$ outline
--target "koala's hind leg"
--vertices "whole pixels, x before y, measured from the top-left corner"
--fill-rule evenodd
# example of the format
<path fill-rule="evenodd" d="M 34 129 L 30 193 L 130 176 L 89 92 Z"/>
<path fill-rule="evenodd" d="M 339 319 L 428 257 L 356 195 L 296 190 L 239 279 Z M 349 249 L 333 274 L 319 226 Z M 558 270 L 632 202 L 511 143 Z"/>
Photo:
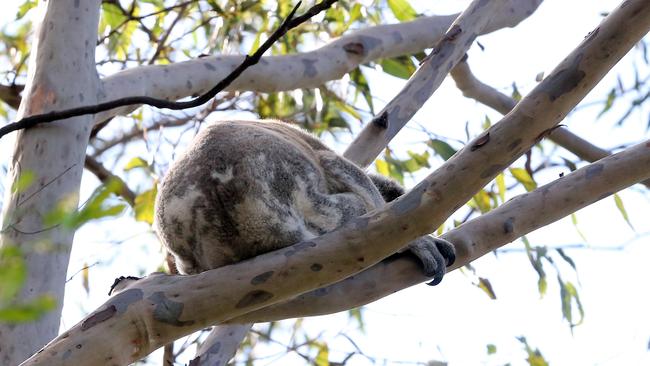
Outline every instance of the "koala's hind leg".
<path fill-rule="evenodd" d="M 454 263 L 455 259 L 455 250 L 452 244 L 443 239 L 434 237 L 431 235 L 426 235 L 413 241 L 408 244 L 408 250 L 418 257 L 422 264 L 425 275 L 433 279 L 427 285 L 437 285 L 442 279 L 446 271 L 446 268 Z"/>
<path fill-rule="evenodd" d="M 342 193 L 349 192 L 354 194 L 363 199 L 366 205 L 366 209 L 368 212 L 384 205 L 385 201 L 375 185 L 365 172 L 353 163 L 331 151 L 319 151 L 318 154 L 320 164 L 324 171 L 328 186 L 332 193 Z"/>

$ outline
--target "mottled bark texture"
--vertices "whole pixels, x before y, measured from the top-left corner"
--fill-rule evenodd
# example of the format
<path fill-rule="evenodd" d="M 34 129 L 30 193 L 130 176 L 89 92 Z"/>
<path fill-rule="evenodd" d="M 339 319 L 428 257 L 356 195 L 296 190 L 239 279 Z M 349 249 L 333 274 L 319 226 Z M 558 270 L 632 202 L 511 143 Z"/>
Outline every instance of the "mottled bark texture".
<path fill-rule="evenodd" d="M 65 279 L 74 231 L 54 222 L 46 223 L 45 218 L 61 204 L 72 211 L 77 208 L 79 187 L 90 130 L 94 121 L 92 115 L 69 119 L 19 132 L 15 136 L 15 145 L 12 155 L 6 159 L 11 167 L 4 187 L 13 187 L 23 174 L 34 174 L 35 180 L 30 186 L 20 190 L 5 189 L 0 247 L 17 246 L 24 256 L 29 275 L 16 301 L 28 301 L 42 295 L 53 296 L 58 306 L 37 321 L 14 325 L 0 324 L 0 365 L 17 365 L 58 334 Z M 95 47 L 100 0 L 58 0 L 41 3 L 43 18 L 35 33 L 35 44 L 31 52 L 28 79 L 18 117 L 96 103 L 99 79 L 95 69 Z"/>

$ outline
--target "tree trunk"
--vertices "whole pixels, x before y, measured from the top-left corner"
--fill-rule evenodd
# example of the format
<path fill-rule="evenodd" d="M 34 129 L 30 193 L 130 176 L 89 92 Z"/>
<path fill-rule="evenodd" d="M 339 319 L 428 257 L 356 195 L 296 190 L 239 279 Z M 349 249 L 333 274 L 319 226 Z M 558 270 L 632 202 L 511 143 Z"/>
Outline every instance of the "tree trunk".
<path fill-rule="evenodd" d="M 19 190 L 7 189 L 4 202 L 0 248 L 15 246 L 21 250 L 27 265 L 27 278 L 16 301 L 28 301 L 44 294 L 52 296 L 58 305 L 37 321 L 18 324 L 0 324 L 0 365 L 17 365 L 57 335 L 59 329 L 66 274 L 75 229 L 45 220 L 54 209 L 63 205 L 70 210 L 76 210 L 85 153 L 94 116 L 83 116 L 42 125 L 17 133 L 6 187 L 14 187 L 21 175 L 33 174 L 35 179 L 28 187 Z M 99 79 L 95 67 L 95 48 L 100 0 L 53 0 L 41 3 L 40 10 L 43 16 L 35 35 L 35 43 L 30 60 L 28 80 L 18 117 L 97 103 Z"/>

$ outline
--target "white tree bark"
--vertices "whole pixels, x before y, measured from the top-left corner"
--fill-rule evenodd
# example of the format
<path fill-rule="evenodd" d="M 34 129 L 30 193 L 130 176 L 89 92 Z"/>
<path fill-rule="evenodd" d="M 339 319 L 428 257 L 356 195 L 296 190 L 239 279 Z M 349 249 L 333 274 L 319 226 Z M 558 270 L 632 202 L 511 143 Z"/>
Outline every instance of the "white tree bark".
<path fill-rule="evenodd" d="M 497 26 L 502 27 L 505 21 L 514 26 L 531 14 L 542 1 L 535 1 L 528 4 L 506 0 L 487 3 L 475 0 L 452 24 L 446 35 L 444 41 L 436 46 L 437 52 L 444 53 L 443 47 L 452 48 L 452 52 L 445 55 L 441 54 L 424 63 L 412 77 L 404 89 L 379 115 L 388 111 L 406 109 L 398 116 L 390 120 L 392 129 L 390 138 L 385 138 L 372 129 L 372 133 L 356 139 L 346 152 L 346 158 L 361 166 L 367 166 L 388 143 L 433 93 L 437 89 L 449 70 L 465 53 L 477 35 L 485 33 Z M 421 23 L 432 20 L 446 19 L 446 17 L 428 17 L 408 23 L 370 28 L 345 37 L 315 52 L 329 53 L 333 50 L 339 51 L 358 46 L 361 42 L 354 42 L 355 37 L 366 37 L 370 35 L 379 40 L 391 39 L 387 35 L 392 34 L 393 41 L 408 39 L 415 43 L 420 37 L 415 36 L 408 27 L 417 23 L 421 26 L 416 30 L 421 32 L 427 30 Z M 212 330 L 193 361 L 198 365 L 223 365 L 235 354 L 239 344 L 234 337 L 229 335 L 233 330 L 223 330 L 218 326 Z M 390 56 L 399 55 L 407 41 L 379 49 Z M 350 68 L 336 70 L 333 74 L 339 77 L 358 65 L 348 58 L 348 63 L 337 62 L 339 67 L 346 66 Z M 239 337 L 239 343 L 243 340 L 247 331 L 253 324 L 239 324 L 235 332 Z M 326 71 L 317 81 L 322 84 L 329 79 Z M 440 31 L 435 27 L 429 34 L 439 37 Z M 331 48 L 336 42 L 344 45 L 341 49 Z M 263 87 L 267 84 L 256 82 L 254 88 Z M 217 350 L 211 355 L 204 353 L 208 350 Z M 514 17 L 504 17 L 505 14 L 518 14 Z M 309 78 L 302 78 L 301 82 L 310 82 Z M 387 28 L 397 28 L 390 32 L 386 32 Z M 271 83 L 275 88 L 282 83 Z M 365 61 L 372 60 L 367 53 Z M 463 35 L 456 34 L 461 28 Z M 322 71 L 332 70 L 323 67 Z M 398 31 L 403 28 L 400 36 Z M 245 80 L 245 76 L 238 80 Z M 323 58 L 322 61 L 331 61 Z M 341 75 L 336 74 L 342 71 Z"/>
<path fill-rule="evenodd" d="M 650 28 L 650 4 L 645 0 L 627 0 L 607 17 L 596 30 L 502 120 L 461 150 L 436 171 L 403 197 L 332 232 L 312 240 L 259 256 L 251 260 L 190 276 L 153 275 L 137 282 L 115 296 L 81 322 L 49 344 L 44 350 L 28 360 L 24 365 L 91 365 L 107 363 L 124 364 L 132 362 L 172 340 L 206 326 L 234 319 L 267 306 L 285 301 L 301 293 L 339 281 L 372 265 L 399 249 L 412 239 L 432 231 L 452 212 L 466 202 L 472 195 L 537 141 L 538 137 L 558 123 L 595 85 L 604 75 Z M 458 248 L 460 258 L 467 258 L 481 251 L 481 242 L 472 242 Z M 584 170 L 584 182 L 605 174 L 604 166 L 598 164 Z M 500 229 L 507 232 L 518 230 L 519 221 L 506 219 Z M 583 204 L 599 199 L 591 196 Z"/>
<path fill-rule="evenodd" d="M 315 51 L 292 55 L 263 57 L 260 63 L 248 69 L 225 90 L 236 90 L 270 92 L 318 87 L 328 81 L 339 79 L 361 64 L 381 58 L 417 53 L 436 44 L 459 14 L 454 15 L 423 17 L 407 23 L 370 27 L 342 37 Z M 206 92 L 244 60 L 244 55 L 221 55 L 192 60 L 164 66 L 143 66 L 120 72 L 103 79 L 105 93 L 101 101 L 113 100 L 121 97 L 141 95 L 173 100 Z M 534 12 L 543 0 L 495 0 L 504 4 L 503 11 L 493 14 L 487 27 L 480 29 L 480 34 L 485 34 L 507 27 L 514 27 Z M 96 121 L 100 122 L 114 116 L 128 114 L 139 106 L 129 106 L 97 114 Z"/>
<path fill-rule="evenodd" d="M 86 148 L 94 116 L 82 116 L 17 132 L 13 154 L 10 158 L 10 170 L 4 187 L 12 187 L 22 174 L 33 173 L 36 179 L 33 184 L 23 191 L 6 190 L 0 236 L 0 247 L 18 246 L 24 255 L 28 269 L 28 277 L 17 301 L 32 299 L 47 293 L 56 299 L 57 307 L 38 321 L 14 325 L 0 324 L 0 363 L 4 365 L 17 365 L 58 334 L 61 306 L 63 302 L 65 278 L 74 231 L 61 226 L 45 226 L 44 219 L 57 205 L 66 204 L 73 208 L 77 208 L 79 188 Z M 24 116 L 96 103 L 99 78 L 95 69 L 95 46 L 100 0 L 57 0 L 41 3 L 42 21 L 36 31 L 35 44 L 30 57 L 28 80 L 18 115 Z"/>
<path fill-rule="evenodd" d="M 253 325 L 253 323 L 245 323 L 243 324 L 225 324 L 214 327 L 211 331 L 208 336 L 197 350 L 196 356 L 192 361 L 192 366 L 225 366 L 234 356 L 241 342 L 242 342 Z"/>
<path fill-rule="evenodd" d="M 503 205 L 444 234 L 442 238 L 454 243 L 457 250 L 457 260 L 450 270 L 458 268 L 532 231 L 556 221 L 571 213 L 644 179 L 650 178 L 650 141 L 646 141 L 573 172 L 533 191 L 514 198 Z M 301 295 L 291 301 L 270 306 L 231 320 L 227 323 L 275 321 L 283 319 L 328 314 L 364 305 L 408 287 L 426 281 L 419 264 L 414 258 L 401 256 L 378 264 L 358 274 L 336 284 Z"/>
<path fill-rule="evenodd" d="M 478 35 L 491 25 L 493 19 L 508 13 L 506 9 L 509 1 L 500 0 L 486 1 L 475 0 L 452 24 L 440 41 L 436 44 L 430 54 L 411 77 L 403 88 L 365 127 L 344 153 L 345 158 L 357 157 L 356 163 L 363 167 L 368 166 L 423 105 L 440 85 L 449 72 L 463 57 Z"/>
<path fill-rule="evenodd" d="M 512 98 L 504 94 L 488 85 L 483 83 L 474 76 L 466 61 L 462 61 L 451 70 L 450 74 L 458 87 L 464 95 L 492 108 L 504 115 L 508 113 L 516 106 L 517 102 Z M 565 129 L 556 129 L 549 134 L 548 138 L 552 141 L 563 147 L 585 161 L 593 162 L 611 154 L 606 150 L 598 147 Z"/>

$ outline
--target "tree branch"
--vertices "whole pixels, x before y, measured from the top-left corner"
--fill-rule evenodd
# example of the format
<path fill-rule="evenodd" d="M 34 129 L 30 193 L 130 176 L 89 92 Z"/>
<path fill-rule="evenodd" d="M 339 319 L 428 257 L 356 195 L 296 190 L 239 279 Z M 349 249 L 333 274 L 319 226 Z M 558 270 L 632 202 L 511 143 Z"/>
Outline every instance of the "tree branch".
<path fill-rule="evenodd" d="M 440 236 L 453 243 L 457 250 L 457 257 L 452 269 L 460 268 L 478 258 L 535 230 L 558 220 L 578 210 L 642 180 L 650 178 L 650 140 L 591 164 L 530 192 L 516 197 L 501 206 Z M 228 323 L 265 322 L 290 318 L 330 314 L 364 305 L 408 287 L 427 281 L 416 258 L 404 255 L 395 255 L 361 273 L 333 285 L 312 291 L 287 302 L 267 307 L 231 320 Z"/>
<path fill-rule="evenodd" d="M 478 80 L 472 72 L 466 60 L 462 60 L 449 72 L 456 84 L 464 96 L 475 100 L 494 109 L 504 115 L 508 113 L 515 107 L 517 103 L 514 99 L 487 85 Z M 548 136 L 549 139 L 585 161 L 593 162 L 610 155 L 610 151 L 601 148 L 594 145 L 588 141 L 563 128 L 555 128 Z M 643 184 L 650 188 L 650 181 L 644 181 Z"/>
<path fill-rule="evenodd" d="M 442 166 L 405 195 L 381 208 L 356 219 L 336 230 L 314 239 L 261 255 L 250 260 L 189 276 L 152 275 L 137 282 L 111 298 L 95 312 L 53 341 L 42 351 L 26 361 L 24 365 L 89 365 L 105 363 L 126 364 L 134 361 L 174 339 L 209 325 L 234 319 L 267 306 L 285 301 L 299 294 L 340 281 L 373 265 L 401 248 L 415 238 L 433 231 L 453 211 L 464 204 L 471 196 L 529 148 L 571 110 L 605 74 L 650 28 L 650 4 L 645 0 L 626 0 L 622 6 L 609 14 L 597 29 L 503 119 L 457 153 Z M 480 252 L 480 242 L 457 246 L 459 258 L 470 258 Z M 581 181 L 594 180 L 606 174 L 605 165 L 585 169 Z M 518 221 L 511 221 L 500 228 L 504 231 L 517 230 Z M 592 196 L 585 203 L 598 200 Z"/>
<path fill-rule="evenodd" d="M 12 300 L 18 303 L 27 303 L 34 300 L 53 299 L 56 305 L 36 321 L 17 324 L 0 323 L 0 364 L 16 365 L 58 334 L 68 262 L 73 239 L 74 231 L 62 225 L 45 225 L 43 219 L 64 201 L 73 208 L 77 206 L 85 152 L 93 120 L 92 116 L 84 116 L 17 133 L 12 155 L 5 157 L 10 167 L 4 187 L 12 187 L 24 172 L 34 174 L 36 180 L 24 190 L 5 190 L 0 237 L 0 248 L 17 247 L 23 256 L 28 271 L 19 294 Z M 27 81 L 18 113 L 19 118 L 55 109 L 64 110 L 86 103 L 96 103 L 100 82 L 95 69 L 95 43 L 99 20 L 100 0 L 58 0 L 39 3 L 41 16 L 34 32 L 33 47 L 30 54 Z M 46 250 L 39 249 L 45 244 Z"/>
<path fill-rule="evenodd" d="M 381 58 L 417 53 L 436 44 L 459 14 L 452 15 L 424 17 L 405 23 L 372 27 L 357 31 L 339 38 L 316 50 L 292 55 L 274 56 L 263 57 L 260 63 L 248 69 L 225 90 L 238 90 L 268 92 L 318 87 L 327 81 L 339 79 L 347 73 L 362 64 Z M 145 95 L 163 99 L 179 99 L 183 97 L 202 93 L 227 74 L 244 59 L 243 55 L 221 55 L 161 66 L 144 66 L 117 73 L 104 79 L 105 100 L 116 99 L 126 93 L 133 95 Z M 494 15 L 489 24 L 480 34 L 485 34 L 507 27 L 514 27 L 531 14 L 543 0 L 505 0 L 509 5 L 507 10 Z M 96 115 L 97 122 L 112 116 L 128 114 L 138 106 L 132 106 L 109 111 Z"/>
<path fill-rule="evenodd" d="M 124 97 L 106 102 L 63 110 L 53 111 L 41 114 L 34 114 L 0 128 L 0 138 L 11 132 L 32 127 L 44 123 L 49 123 L 68 118 L 92 114 L 96 114 L 116 108 L 125 106 L 145 104 L 160 108 L 175 110 L 180 110 L 199 106 L 209 101 L 219 92 L 223 90 L 242 74 L 247 68 L 258 63 L 263 53 L 267 51 L 271 46 L 289 30 L 301 24 L 322 10 L 330 7 L 336 0 L 325 0 L 315 5 L 304 14 L 293 19 L 295 12 L 300 5 L 299 1 L 280 26 L 259 48 L 251 57 L 247 55 L 239 65 L 223 79 L 206 92 L 198 97 L 189 101 L 177 102 L 146 96 L 138 96 Z M 102 121 L 109 118 L 106 116 Z"/>
<path fill-rule="evenodd" d="M 422 106 L 440 85 L 453 66 L 462 58 L 477 36 L 485 30 L 499 14 L 507 14 L 506 8 L 510 5 L 509 1 L 497 0 L 488 2 L 475 0 L 455 21 L 408 81 L 405 86 L 365 127 L 345 152 L 344 156 L 348 158 L 355 157 L 355 162 L 364 167 L 368 166 Z"/>

